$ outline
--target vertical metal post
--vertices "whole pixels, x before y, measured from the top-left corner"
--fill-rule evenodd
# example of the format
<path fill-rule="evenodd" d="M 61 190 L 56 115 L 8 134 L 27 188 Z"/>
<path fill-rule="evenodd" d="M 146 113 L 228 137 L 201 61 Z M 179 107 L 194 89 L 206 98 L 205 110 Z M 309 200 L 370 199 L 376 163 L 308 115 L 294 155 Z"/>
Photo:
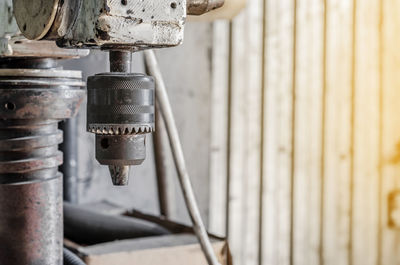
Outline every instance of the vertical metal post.
<path fill-rule="evenodd" d="M 84 84 L 81 79 L 81 72 L 53 69 L 56 64 L 53 60 L 0 58 L 0 65 L 0 240 L 0 264 L 15 265 L 62 265 L 63 261 L 62 251 L 63 247 L 63 215 L 62 174 L 57 170 L 63 161 L 63 154 L 58 150 L 58 145 L 63 141 L 63 134 L 58 128 L 58 121 L 74 116 L 86 93 L 82 88 Z"/>
<path fill-rule="evenodd" d="M 157 182 L 158 193 L 160 214 L 166 217 L 166 218 L 170 218 L 172 213 L 172 202 L 170 200 L 172 196 L 170 193 L 174 190 L 168 178 L 168 174 L 169 170 L 167 160 L 169 152 L 169 146 L 168 137 L 166 134 L 166 130 L 164 122 L 157 103 L 155 105 L 155 126 L 156 130 L 153 134 L 153 144 L 155 159 Z"/>
<path fill-rule="evenodd" d="M 78 203 L 78 138 L 78 120 L 77 116 L 59 123 L 59 129 L 63 131 L 64 139 L 63 143 L 60 145 L 60 149 L 63 153 L 64 161 L 62 165 L 60 166 L 60 170 L 63 174 L 63 190 L 64 200 L 73 203 Z"/>
<path fill-rule="evenodd" d="M 113 72 L 121 72 L 130 73 L 131 71 L 131 53 L 130 51 L 120 50 L 110 50 L 109 53 L 110 71 Z"/>

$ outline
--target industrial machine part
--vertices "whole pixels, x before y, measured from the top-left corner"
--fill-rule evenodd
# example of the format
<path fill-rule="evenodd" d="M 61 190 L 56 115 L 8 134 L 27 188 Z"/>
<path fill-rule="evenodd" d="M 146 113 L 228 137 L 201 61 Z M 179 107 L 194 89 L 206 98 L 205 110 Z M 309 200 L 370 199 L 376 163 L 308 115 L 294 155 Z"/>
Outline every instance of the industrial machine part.
<path fill-rule="evenodd" d="M 110 67 L 111 73 L 104 73 L 89 77 L 88 82 L 87 125 L 88 131 L 96 134 L 96 158 L 100 164 L 109 166 L 112 181 L 114 185 L 127 185 L 129 176 L 129 165 L 140 165 L 146 157 L 145 134 L 153 132 L 154 126 L 154 83 L 152 77 L 146 76 L 142 74 L 130 74 L 130 51 L 110 51 Z"/>
<path fill-rule="evenodd" d="M 62 176 L 57 167 L 62 163 L 62 153 L 57 149 L 63 138 L 62 132 L 58 128 L 58 122 L 75 115 L 85 95 L 81 72 L 64 70 L 57 65 L 57 58 L 76 58 L 89 54 L 84 50 L 71 49 L 67 50 L 58 48 L 53 42 L 45 41 L 39 44 L 25 39 L 19 35 L 12 15 L 13 11 L 11 1 L 4 0 L 0 2 L 0 15 L 2 22 L 0 26 L 0 187 L 0 241 L 1 246 L 0 257 L 0 264 L 14 265 L 27 264 L 60 265 L 62 261 L 63 222 L 62 217 Z"/>
<path fill-rule="evenodd" d="M 63 153 L 63 164 L 60 166 L 60 170 L 63 174 L 63 196 L 64 200 L 69 202 L 76 203 L 78 202 L 78 182 L 79 177 L 78 174 L 79 170 L 78 147 L 78 133 L 80 129 L 78 121 L 78 117 L 72 117 L 72 118 L 64 120 L 59 123 L 59 129 L 63 131 L 64 141 L 60 144 L 59 148 Z"/>
<path fill-rule="evenodd" d="M 49 58 L 25 58 L 7 57 L 0 59 L 0 133 L 0 208 L 1 215 L 0 227 L 8 229 L 0 229 L 1 244 L 7 251 L 0 251 L 0 263 L 9 265 L 30 264 L 39 264 L 48 265 L 61 264 L 63 230 L 62 223 L 62 175 L 58 171 L 58 167 L 62 162 L 62 153 L 58 150 L 58 146 L 62 141 L 62 133 L 58 128 L 57 124 L 60 120 L 72 117 L 76 112 L 85 95 L 80 71 L 69 71 L 56 69 L 56 60 Z"/>
<path fill-rule="evenodd" d="M 186 0 L 180 0 L 104 0 L 50 0 L 46 1 L 40 0 L 13 0 L 15 15 L 18 25 L 25 37 L 36 40 L 44 39 L 51 40 L 56 40 L 61 47 L 90 47 L 113 48 L 117 45 L 121 47 L 137 50 L 150 47 L 164 47 L 175 46 L 181 43 L 183 39 L 183 32 L 186 15 Z"/>
<path fill-rule="evenodd" d="M 73 252 L 66 248 L 65 249 L 64 247 L 63 252 L 64 265 L 85 265 L 85 263 L 74 253 Z"/>
<path fill-rule="evenodd" d="M 109 166 L 112 181 L 114 185 L 128 185 L 129 165 L 140 165 L 145 158 L 146 151 L 145 144 L 145 134 L 154 131 L 154 106 L 153 101 L 154 85 L 151 77 L 130 73 L 130 52 L 148 48 L 176 46 L 182 42 L 183 34 L 183 27 L 186 16 L 186 2 L 182 0 L 116 1 L 106 0 L 76 1 L 70 0 L 60 1 L 56 0 L 48 1 L 41 5 L 41 0 L 26 1 L 22 0 L 13 0 L 15 11 L 16 20 L 22 32 L 27 39 L 46 40 L 55 40 L 60 47 L 95 47 L 110 51 L 110 73 L 102 73 L 88 78 L 87 130 L 96 134 L 96 158 L 101 164 Z"/>
<path fill-rule="evenodd" d="M 57 40 L 59 45 L 65 47 L 112 47 L 120 45 L 137 50 L 153 47 L 166 47 L 179 45 L 183 39 L 183 32 L 186 15 L 200 15 L 220 7 L 224 4 L 224 0 L 148 0 L 144 1 L 132 0 L 115 1 L 111 0 L 52 0 L 47 1 L 39 0 L 13 0 L 16 18 L 20 29 L 26 38 L 35 40 L 46 39 Z"/>
<path fill-rule="evenodd" d="M 143 134 L 152 132 L 154 127 L 154 111 L 151 78 L 139 75 L 130 75 L 130 51 L 134 51 L 157 47 L 167 47 L 179 45 L 182 41 L 186 10 L 190 14 L 201 14 L 221 6 L 224 0 L 189 0 L 186 4 L 186 0 L 150 0 L 146 1 L 128 0 L 119 1 L 105 0 L 66 0 L 62 1 L 56 0 L 47 1 L 37 0 L 13 0 L 17 23 L 24 36 L 33 40 L 55 40 L 60 47 L 97 47 L 110 51 L 110 73 L 99 74 L 88 79 L 88 131 L 96 133 L 96 157 L 100 164 L 109 165 L 113 185 L 128 185 L 129 165 L 139 165 L 145 158 L 145 138 Z"/>

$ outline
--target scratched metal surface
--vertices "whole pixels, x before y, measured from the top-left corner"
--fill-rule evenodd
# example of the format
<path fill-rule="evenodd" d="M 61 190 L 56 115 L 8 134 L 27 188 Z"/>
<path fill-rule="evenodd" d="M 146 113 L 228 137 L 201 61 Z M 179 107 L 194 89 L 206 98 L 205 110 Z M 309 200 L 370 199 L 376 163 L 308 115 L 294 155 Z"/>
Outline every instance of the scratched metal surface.
<path fill-rule="evenodd" d="M 186 0 L 170 0 L 168 1 L 162 0 L 130 1 L 110 0 L 88 0 L 83 2 L 82 10 L 73 29 L 64 37 L 63 45 L 67 46 L 76 45 L 82 46 L 89 45 L 111 45 L 117 43 L 120 45 L 133 45 L 137 47 L 142 47 L 153 46 L 158 47 L 179 45 L 183 39 L 183 32 L 186 15 Z"/>

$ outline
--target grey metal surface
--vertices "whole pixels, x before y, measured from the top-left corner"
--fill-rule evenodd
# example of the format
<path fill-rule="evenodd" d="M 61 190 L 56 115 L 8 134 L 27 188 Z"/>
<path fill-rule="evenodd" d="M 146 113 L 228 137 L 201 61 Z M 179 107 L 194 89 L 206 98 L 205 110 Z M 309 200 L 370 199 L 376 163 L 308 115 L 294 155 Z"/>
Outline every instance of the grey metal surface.
<path fill-rule="evenodd" d="M 137 165 L 141 164 L 144 160 L 146 155 L 145 135 L 139 135 L 120 136 L 118 135 L 96 135 L 96 159 L 103 165 Z"/>
<path fill-rule="evenodd" d="M 114 185 L 128 185 L 129 181 L 129 176 L 130 166 L 142 164 L 146 157 L 146 136 L 141 134 L 135 135 L 106 135 L 96 134 L 96 158 L 100 164 L 109 166 L 110 174 Z"/>
<path fill-rule="evenodd" d="M 108 165 L 110 175 L 111 175 L 112 182 L 114 186 L 127 186 L 129 183 L 129 177 L 130 169 L 130 165 L 121 165 L 112 164 Z"/>

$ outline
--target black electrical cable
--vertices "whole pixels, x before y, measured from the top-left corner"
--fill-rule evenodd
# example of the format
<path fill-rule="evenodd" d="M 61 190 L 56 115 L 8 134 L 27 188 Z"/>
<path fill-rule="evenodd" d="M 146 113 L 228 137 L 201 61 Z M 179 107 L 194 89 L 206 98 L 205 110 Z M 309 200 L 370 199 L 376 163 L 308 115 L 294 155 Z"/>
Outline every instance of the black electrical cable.
<path fill-rule="evenodd" d="M 86 265 L 78 256 L 66 248 L 65 249 L 64 247 L 63 252 L 64 265 Z"/>
<path fill-rule="evenodd" d="M 157 224 L 135 218 L 123 216 L 118 216 L 108 215 L 89 210 L 85 207 L 64 202 L 64 236 L 75 243 L 87 245 L 96 244 L 118 240 L 171 234 L 171 232 L 165 228 Z"/>

